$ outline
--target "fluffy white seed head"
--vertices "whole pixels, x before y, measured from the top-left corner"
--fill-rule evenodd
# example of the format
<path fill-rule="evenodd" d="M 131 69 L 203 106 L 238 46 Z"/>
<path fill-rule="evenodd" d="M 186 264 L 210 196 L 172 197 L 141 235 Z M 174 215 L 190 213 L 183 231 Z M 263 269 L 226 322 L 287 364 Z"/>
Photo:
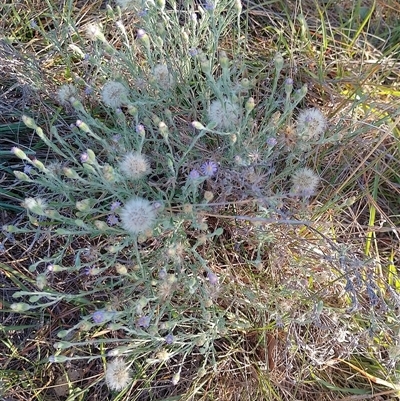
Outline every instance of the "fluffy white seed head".
<path fill-rule="evenodd" d="M 149 162 L 145 156 L 137 152 L 131 152 L 126 154 L 122 160 L 120 164 L 120 168 L 122 173 L 127 177 L 131 179 L 136 180 L 140 179 L 149 174 L 150 170 Z"/>
<path fill-rule="evenodd" d="M 128 91 L 126 87 L 122 83 L 114 81 L 108 81 L 104 86 L 102 90 L 102 99 L 105 105 L 109 107 L 117 108 L 128 102 Z"/>
<path fill-rule="evenodd" d="M 152 227 L 155 221 L 156 217 L 156 210 L 153 206 L 148 200 L 141 198 L 133 198 L 125 204 L 125 206 L 121 209 L 120 216 L 123 228 L 130 233 L 134 235 L 144 232 Z"/>
<path fill-rule="evenodd" d="M 326 128 L 327 122 L 325 116 L 321 112 L 321 111 L 315 108 L 309 108 L 301 111 L 298 116 L 297 120 L 296 129 L 297 136 L 299 140 L 306 142 L 311 141 L 318 140 L 321 134 L 323 134 Z"/>
<path fill-rule="evenodd" d="M 311 169 L 307 168 L 300 168 L 294 172 L 291 179 L 292 183 L 291 194 L 294 196 L 303 197 L 307 198 L 315 194 L 317 188 L 320 181 L 320 179 L 318 175 L 314 173 Z"/>
<path fill-rule="evenodd" d="M 77 95 L 77 90 L 75 86 L 71 84 L 65 84 L 67 85 L 62 85 L 58 90 L 57 94 L 57 98 L 58 100 L 61 105 L 65 105 L 69 104 L 70 100 L 71 97 L 76 99 Z"/>
<path fill-rule="evenodd" d="M 221 129 L 230 129 L 239 124 L 240 118 L 240 110 L 238 105 L 226 99 L 222 102 L 219 100 L 214 100 L 210 105 L 208 111 L 208 115 L 210 122 L 214 123 L 216 128 Z"/>
<path fill-rule="evenodd" d="M 161 88 L 165 90 L 172 88 L 175 82 L 173 75 L 169 72 L 167 65 L 163 64 L 157 64 L 153 69 L 152 74 L 155 81 L 158 85 Z"/>
<path fill-rule="evenodd" d="M 120 391 L 127 387 L 131 379 L 131 372 L 122 358 L 116 358 L 107 364 L 105 376 L 105 380 L 107 385 L 111 390 L 116 391 Z"/>

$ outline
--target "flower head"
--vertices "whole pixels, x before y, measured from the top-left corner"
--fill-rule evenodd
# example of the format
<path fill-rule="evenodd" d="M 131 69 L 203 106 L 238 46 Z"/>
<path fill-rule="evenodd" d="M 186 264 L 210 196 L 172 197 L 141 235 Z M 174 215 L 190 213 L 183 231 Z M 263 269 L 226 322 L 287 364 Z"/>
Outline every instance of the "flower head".
<path fill-rule="evenodd" d="M 111 226 L 118 224 L 119 222 L 118 218 L 113 214 L 110 214 L 107 218 L 107 223 Z"/>
<path fill-rule="evenodd" d="M 80 155 L 80 159 L 82 163 L 85 163 L 89 161 L 89 155 L 85 152 Z"/>
<path fill-rule="evenodd" d="M 207 276 L 210 283 L 210 284 L 214 285 L 218 284 L 218 276 L 215 274 L 211 272 L 208 272 Z"/>
<path fill-rule="evenodd" d="M 142 178 L 150 172 L 150 167 L 147 158 L 143 155 L 137 152 L 131 152 L 126 154 L 120 164 L 120 168 L 123 174 L 130 179 L 137 180 Z"/>
<path fill-rule="evenodd" d="M 141 198 L 133 198 L 125 204 L 125 205 L 121 210 L 120 215 L 122 223 L 123 228 L 129 232 L 134 235 L 141 233 L 152 227 L 156 218 L 156 211 L 152 205 L 148 200 Z"/>
<path fill-rule="evenodd" d="M 215 175 L 218 169 L 218 164 L 212 161 L 208 161 L 204 163 L 203 163 L 201 167 L 201 171 L 204 176 L 211 177 Z"/>
<path fill-rule="evenodd" d="M 319 139 L 320 135 L 324 132 L 327 124 L 325 116 L 319 110 L 314 108 L 302 110 L 299 114 L 297 120 L 297 125 L 296 130 L 298 139 L 303 142 L 307 142 Z"/>
<path fill-rule="evenodd" d="M 60 104 L 64 105 L 68 104 L 71 97 L 74 98 L 77 96 L 77 90 L 75 86 L 71 84 L 65 84 L 67 85 L 62 85 L 58 90 L 57 94 L 57 98 Z"/>
<path fill-rule="evenodd" d="M 93 322 L 99 324 L 105 321 L 105 315 L 104 311 L 100 310 L 96 310 L 92 315 Z"/>
<path fill-rule="evenodd" d="M 303 197 L 307 198 L 314 195 L 320 181 L 320 179 L 311 169 L 307 168 L 300 168 L 294 172 L 291 179 L 292 183 L 291 194 L 295 196 Z"/>
<path fill-rule="evenodd" d="M 165 342 L 170 345 L 171 344 L 174 342 L 174 337 L 170 332 L 165 338 Z"/>
<path fill-rule="evenodd" d="M 117 358 L 107 364 L 105 376 L 105 380 L 108 387 L 112 390 L 116 391 L 120 391 L 127 387 L 131 379 L 131 372 L 122 358 Z"/>
<path fill-rule="evenodd" d="M 226 99 L 222 102 L 219 100 L 214 100 L 210 105 L 208 111 L 208 115 L 210 122 L 214 123 L 216 128 L 223 129 L 228 129 L 232 128 L 239 123 L 240 119 L 240 111 L 238 105 Z"/>
<path fill-rule="evenodd" d="M 108 81 L 104 86 L 102 90 L 102 99 L 105 105 L 109 107 L 116 108 L 120 107 L 127 102 L 128 92 L 127 88 L 123 84 L 119 82 L 113 81 Z"/>
<path fill-rule="evenodd" d="M 199 178 L 200 177 L 200 173 L 196 169 L 192 169 L 189 174 L 188 177 L 191 180 L 195 180 Z"/>
<path fill-rule="evenodd" d="M 114 211 L 118 209 L 121 205 L 122 204 L 118 201 L 114 201 L 111 205 L 110 207 L 110 211 Z"/>
<path fill-rule="evenodd" d="M 137 323 L 139 327 L 148 328 L 150 326 L 150 322 L 151 320 L 150 316 L 143 316 L 138 319 Z"/>
<path fill-rule="evenodd" d="M 153 76 L 159 87 L 165 90 L 169 89 L 173 86 L 175 81 L 173 76 L 172 75 L 169 71 L 167 65 L 163 64 L 157 64 L 154 68 L 152 72 Z"/>

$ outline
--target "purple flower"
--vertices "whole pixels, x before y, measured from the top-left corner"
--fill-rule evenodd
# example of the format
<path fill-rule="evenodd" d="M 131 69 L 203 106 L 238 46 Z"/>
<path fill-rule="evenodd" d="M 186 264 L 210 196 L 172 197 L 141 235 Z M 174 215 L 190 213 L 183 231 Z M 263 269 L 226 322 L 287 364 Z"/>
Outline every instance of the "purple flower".
<path fill-rule="evenodd" d="M 111 211 L 115 211 L 117 209 L 121 206 L 121 203 L 118 201 L 116 201 L 112 203 L 110 209 Z"/>
<path fill-rule="evenodd" d="M 28 165 L 25 165 L 24 168 L 24 170 L 23 170 L 25 174 L 30 174 L 32 169 L 32 166 Z"/>
<path fill-rule="evenodd" d="M 98 273 L 98 269 L 97 269 L 92 266 L 90 267 L 88 267 L 84 269 L 84 274 L 87 276 L 92 276 L 97 274 Z"/>
<path fill-rule="evenodd" d="M 274 147 L 277 143 L 277 142 L 276 138 L 272 137 L 271 137 L 269 138 L 268 138 L 266 142 L 269 147 Z"/>
<path fill-rule="evenodd" d="M 89 159 L 89 157 L 87 153 L 85 152 L 81 154 L 80 159 L 82 163 L 84 163 L 88 161 Z"/>
<path fill-rule="evenodd" d="M 204 7 L 207 11 L 211 11 L 214 10 L 215 6 L 212 2 L 208 1 L 206 1 L 204 5 Z"/>
<path fill-rule="evenodd" d="M 112 214 L 107 217 L 107 223 L 111 226 L 115 225 L 119 223 L 119 219 L 113 214 Z"/>
<path fill-rule="evenodd" d="M 165 338 L 166 343 L 170 345 L 171 344 L 172 344 L 174 340 L 174 336 L 170 333 L 171 334 L 168 334 Z"/>
<path fill-rule="evenodd" d="M 115 134 L 117 135 L 113 135 L 112 140 L 112 141 L 117 143 L 121 139 L 121 135 L 119 134 Z"/>
<path fill-rule="evenodd" d="M 218 165 L 214 162 L 212 161 L 208 161 L 202 164 L 201 169 L 202 174 L 208 177 L 211 177 L 215 175 L 218 169 Z"/>
<path fill-rule="evenodd" d="M 148 14 L 148 10 L 144 9 L 142 11 L 141 9 L 138 13 L 138 16 L 142 18 L 146 16 Z"/>
<path fill-rule="evenodd" d="M 167 276 L 167 272 L 164 268 L 160 270 L 158 275 L 161 280 L 164 280 Z"/>
<path fill-rule="evenodd" d="M 197 48 L 190 48 L 189 50 L 189 54 L 192 58 L 193 57 L 197 56 L 199 52 Z"/>
<path fill-rule="evenodd" d="M 189 175 L 189 179 L 194 180 L 198 179 L 200 176 L 199 172 L 195 169 L 194 169 L 190 171 Z"/>
<path fill-rule="evenodd" d="M 93 89 L 91 87 L 87 86 L 86 87 L 84 91 L 85 95 L 89 96 L 90 95 L 93 93 Z"/>
<path fill-rule="evenodd" d="M 92 314 L 92 318 L 94 322 L 98 324 L 103 322 L 105 319 L 105 315 L 103 311 L 102 310 L 98 310 Z"/>
<path fill-rule="evenodd" d="M 218 283 L 218 276 L 211 272 L 208 272 L 207 276 L 210 283 L 210 284 L 215 285 Z"/>
<path fill-rule="evenodd" d="M 147 328 L 149 327 L 151 318 L 148 316 L 143 316 L 138 319 L 137 323 L 139 327 Z"/>
<path fill-rule="evenodd" d="M 137 36 L 139 39 L 146 35 L 146 31 L 142 29 L 138 29 L 137 32 Z"/>
<path fill-rule="evenodd" d="M 145 133 L 145 129 L 143 125 L 142 124 L 138 124 L 135 129 L 136 133 L 142 135 Z"/>

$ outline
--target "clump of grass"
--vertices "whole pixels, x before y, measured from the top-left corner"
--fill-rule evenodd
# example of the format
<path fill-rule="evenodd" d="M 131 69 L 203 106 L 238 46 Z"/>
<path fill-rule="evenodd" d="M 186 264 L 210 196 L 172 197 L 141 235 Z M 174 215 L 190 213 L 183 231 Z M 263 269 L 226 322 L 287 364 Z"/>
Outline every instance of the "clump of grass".
<path fill-rule="evenodd" d="M 362 197 L 339 199 L 367 170 L 349 171 L 344 180 L 339 171 L 329 172 L 332 161 L 355 141 L 364 140 L 366 131 L 355 119 L 349 122 L 342 108 L 330 119 L 325 111 L 307 105 L 308 85 L 291 77 L 286 54 L 270 54 L 268 78 L 251 63 L 242 62 L 241 53 L 246 51 L 240 2 L 207 2 L 195 9 L 191 4 L 158 1 L 117 8 L 108 7 L 100 23 L 69 20 L 68 44 L 36 22 L 34 28 L 39 36 L 56 50 L 60 68 L 67 68 L 72 80 L 61 84 L 50 100 L 76 119 L 67 130 L 52 123 L 42 127 L 32 114 L 24 113 L 21 121 L 36 134 L 34 143 L 48 149 L 48 157 L 33 157 L 16 145 L 14 176 L 30 190 L 21 204 L 26 212 L 23 218 L 3 227 L 3 255 L 20 260 L 22 274 L 14 272 L 6 263 L 2 268 L 15 287 L 6 303 L 11 319 L 26 322 L 34 331 L 36 356 L 24 374 L 38 400 L 52 395 L 50 388 L 38 391 L 45 386 L 44 367 L 50 371 L 48 380 L 72 400 L 99 394 L 104 399 L 236 399 L 239 392 L 244 399 L 305 399 L 311 393 L 328 399 L 336 394 L 370 394 L 369 388 L 358 379 L 348 384 L 349 369 L 344 378 L 336 373 L 355 366 L 367 379 L 378 379 L 385 371 L 389 379 L 384 384 L 396 392 L 396 358 L 375 358 L 374 353 L 394 349 L 398 299 L 395 268 L 389 281 L 374 259 L 365 260 L 359 248 L 341 243 L 345 231 L 325 215 L 347 212 Z M 4 393 L 13 395 L 14 373 L 24 354 L 19 349 L 20 361 L 11 360 L 4 369 Z M 362 119 L 382 131 L 390 119 L 369 113 Z M 1 330 L 14 336 L 25 327 L 6 324 Z M 359 113 L 364 103 L 355 99 L 348 110 Z M 369 161 L 368 147 L 361 146 L 360 161 Z M 12 354 L 15 341 L 13 337 L 2 343 Z M 382 142 L 370 137 L 377 149 Z M 71 368 L 80 370 L 78 375 L 71 375 Z M 34 321 L 40 316 L 42 329 Z M 239 39 L 228 46 L 229 38 Z M 90 75 L 76 67 L 84 66 Z M 365 368 L 372 358 L 372 369 Z"/>

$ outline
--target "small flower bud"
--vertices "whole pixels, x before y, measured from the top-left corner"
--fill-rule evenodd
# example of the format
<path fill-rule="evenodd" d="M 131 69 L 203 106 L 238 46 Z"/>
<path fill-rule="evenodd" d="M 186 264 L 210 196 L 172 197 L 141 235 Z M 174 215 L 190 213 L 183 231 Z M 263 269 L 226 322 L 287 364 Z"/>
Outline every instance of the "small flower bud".
<path fill-rule="evenodd" d="M 137 33 L 137 37 L 145 46 L 148 51 L 149 53 L 150 51 L 150 42 L 149 37 L 146 32 L 146 31 L 142 29 L 138 29 Z"/>
<path fill-rule="evenodd" d="M 71 168 L 67 167 L 63 167 L 63 173 L 64 173 L 66 177 L 73 179 L 78 179 L 80 178 L 77 172 Z"/>
<path fill-rule="evenodd" d="M 250 113 L 255 107 L 255 101 L 253 97 L 250 97 L 247 101 L 245 105 L 245 108 L 248 113 Z"/>
<path fill-rule="evenodd" d="M 55 343 L 54 342 L 53 347 L 56 349 L 60 349 L 58 350 L 70 348 L 73 345 L 69 342 L 65 341 L 60 341 Z"/>
<path fill-rule="evenodd" d="M 162 121 L 158 124 L 159 131 L 163 138 L 168 139 L 169 134 L 169 130 L 166 124 Z"/>
<path fill-rule="evenodd" d="M 84 132 L 87 133 L 91 133 L 91 130 L 87 124 L 80 120 L 77 120 L 76 122 L 76 126 Z"/>
<path fill-rule="evenodd" d="M 183 207 L 183 212 L 187 214 L 189 214 L 193 212 L 193 206 L 190 204 L 184 204 Z"/>
<path fill-rule="evenodd" d="M 93 164 L 97 163 L 96 159 L 96 155 L 95 154 L 91 149 L 87 149 L 86 154 L 87 152 L 88 158 L 88 162 Z"/>
<path fill-rule="evenodd" d="M 285 92 L 288 97 L 292 92 L 293 88 L 293 79 L 289 78 L 287 78 L 285 82 Z"/>
<path fill-rule="evenodd" d="M 109 228 L 106 222 L 99 220 L 95 220 L 94 223 L 95 227 L 99 230 L 101 231 L 105 231 Z"/>
<path fill-rule="evenodd" d="M 62 355 L 58 355 L 58 356 L 53 355 L 49 357 L 48 360 L 49 363 L 62 363 L 67 361 L 70 359 L 66 356 Z"/>
<path fill-rule="evenodd" d="M 182 31 L 182 37 L 183 41 L 187 44 L 189 44 L 189 36 L 187 32 L 186 31 Z"/>
<path fill-rule="evenodd" d="M 242 11 L 242 5 L 241 0 L 235 0 L 234 7 L 238 13 L 240 15 Z"/>
<path fill-rule="evenodd" d="M 173 385 L 177 385 L 180 380 L 180 375 L 181 374 L 177 373 L 174 375 L 173 376 L 171 380 L 171 382 Z"/>
<path fill-rule="evenodd" d="M 28 182 L 32 182 L 32 181 L 27 174 L 24 173 L 19 171 L 13 171 L 15 177 L 21 181 Z"/>
<path fill-rule="evenodd" d="M 205 129 L 205 128 L 201 123 L 197 121 L 194 121 L 190 124 L 196 129 L 201 130 Z"/>
<path fill-rule="evenodd" d="M 48 171 L 42 162 L 35 158 L 31 160 L 32 165 L 36 167 L 39 171 L 43 172 L 47 172 Z"/>
<path fill-rule="evenodd" d="M 47 284 L 47 280 L 46 273 L 41 273 L 43 274 L 39 274 L 36 279 L 36 284 L 39 289 L 39 290 L 43 290 L 44 288 Z"/>
<path fill-rule="evenodd" d="M 11 309 L 16 312 L 22 312 L 30 310 L 32 308 L 31 305 L 24 303 L 14 303 L 12 304 L 11 305 Z"/>
<path fill-rule="evenodd" d="M 127 270 L 126 266 L 122 265 L 121 263 L 117 263 L 115 266 L 116 272 L 120 275 L 125 275 L 127 274 Z"/>
<path fill-rule="evenodd" d="M 69 101 L 75 110 L 79 111 L 83 113 L 85 112 L 85 110 L 82 104 L 77 98 L 73 97 L 72 96 L 69 100 Z"/>
<path fill-rule="evenodd" d="M 204 195 L 204 199 L 208 202 L 210 202 L 214 197 L 213 193 L 210 191 L 205 191 Z"/>
<path fill-rule="evenodd" d="M 307 84 L 304 84 L 300 89 L 295 92 L 295 98 L 296 102 L 298 102 L 302 99 L 304 98 L 308 91 L 308 87 Z"/>
<path fill-rule="evenodd" d="M 200 66 L 202 71 L 206 74 L 210 74 L 211 72 L 211 68 L 210 63 L 206 56 L 203 53 L 199 55 Z"/>
<path fill-rule="evenodd" d="M 12 147 L 11 152 L 16 156 L 22 160 L 25 160 L 30 161 L 30 160 L 25 153 L 20 148 L 16 147 Z"/>
<path fill-rule="evenodd" d="M 87 198 L 76 202 L 76 207 L 79 211 L 84 212 L 88 212 L 92 210 L 92 208 L 96 202 L 96 200 L 89 198 Z"/>
<path fill-rule="evenodd" d="M 87 224 L 81 219 L 75 219 L 74 222 L 76 225 L 77 226 L 81 228 L 85 228 L 85 229 L 87 228 Z"/>
<path fill-rule="evenodd" d="M 47 267 L 47 271 L 51 272 L 51 273 L 55 272 L 59 272 L 67 270 L 67 268 L 62 266 L 53 264 L 49 264 Z"/>
<path fill-rule="evenodd" d="M 159 7 L 160 11 L 163 11 L 165 7 L 165 0 L 156 0 L 156 5 Z"/>
<path fill-rule="evenodd" d="M 284 60 L 282 55 L 281 53 L 277 53 L 275 56 L 274 61 L 276 72 L 279 73 L 282 69 L 284 64 Z"/>
<path fill-rule="evenodd" d="M 35 129 L 38 127 L 35 122 L 32 118 L 25 115 L 23 115 L 22 118 L 22 120 L 27 127 L 33 129 L 37 130 Z"/>
<path fill-rule="evenodd" d="M 229 60 L 225 51 L 220 51 L 219 56 L 219 62 L 221 66 L 222 69 L 229 69 Z"/>
<path fill-rule="evenodd" d="M 103 168 L 103 173 L 104 177 L 107 182 L 113 182 L 115 181 L 115 177 L 114 170 L 112 166 L 108 164 L 105 164 Z"/>
<path fill-rule="evenodd" d="M 131 104 L 128 104 L 127 108 L 128 114 L 129 114 L 134 117 L 138 115 L 138 111 L 136 107 Z"/>

